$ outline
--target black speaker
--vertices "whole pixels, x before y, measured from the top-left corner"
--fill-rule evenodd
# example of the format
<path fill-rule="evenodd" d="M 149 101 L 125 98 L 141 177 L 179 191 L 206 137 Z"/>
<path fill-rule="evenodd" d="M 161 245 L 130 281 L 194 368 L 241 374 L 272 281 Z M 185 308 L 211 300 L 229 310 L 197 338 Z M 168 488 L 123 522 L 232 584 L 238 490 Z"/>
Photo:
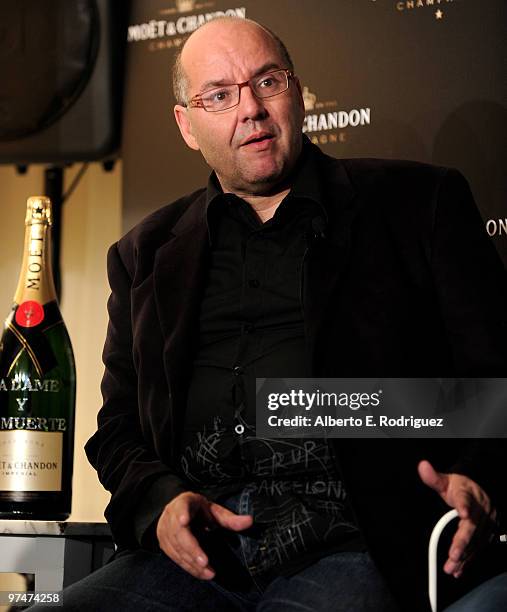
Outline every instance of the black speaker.
<path fill-rule="evenodd" d="M 2 0 L 0 7 L 0 146 L 0 163 L 23 165 L 31 163 L 58 163 L 100 160 L 115 154 L 120 144 L 122 86 L 126 36 L 126 3 L 115 0 Z"/>

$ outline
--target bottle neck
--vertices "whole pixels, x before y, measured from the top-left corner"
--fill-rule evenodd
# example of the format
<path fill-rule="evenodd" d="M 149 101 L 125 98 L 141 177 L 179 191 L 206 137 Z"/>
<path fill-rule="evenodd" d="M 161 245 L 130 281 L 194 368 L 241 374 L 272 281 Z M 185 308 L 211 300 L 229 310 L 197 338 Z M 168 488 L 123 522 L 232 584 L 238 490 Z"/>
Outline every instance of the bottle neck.
<path fill-rule="evenodd" d="M 34 301 L 42 305 L 56 299 L 56 292 L 53 279 L 51 255 L 51 230 L 47 220 L 38 222 L 34 221 L 27 223 L 25 234 L 24 251 L 23 260 L 17 287 L 13 301 L 18 305 L 27 301 Z"/>

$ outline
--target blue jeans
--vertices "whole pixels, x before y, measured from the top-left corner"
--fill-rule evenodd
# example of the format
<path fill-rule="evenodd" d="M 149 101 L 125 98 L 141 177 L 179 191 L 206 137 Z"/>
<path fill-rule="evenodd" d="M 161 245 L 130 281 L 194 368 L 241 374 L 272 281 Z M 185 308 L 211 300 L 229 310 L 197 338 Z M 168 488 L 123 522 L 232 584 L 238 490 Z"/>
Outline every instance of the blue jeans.
<path fill-rule="evenodd" d="M 444 612 L 503 612 L 507 610 L 507 573 L 503 573 L 483 583 L 458 601 L 446 608 Z"/>
<path fill-rule="evenodd" d="M 164 554 L 140 550 L 122 552 L 113 560 L 89 576 L 65 589 L 63 593 L 63 611 L 120 612 L 193 612 L 254 612 L 398 612 L 380 574 L 367 553 L 361 552 L 336 553 L 323 558 L 291 577 L 277 577 L 263 592 L 245 576 L 233 576 L 228 573 L 219 580 L 219 571 L 214 581 L 198 580 L 182 569 Z M 30 610 L 43 612 L 48 608 L 35 606 Z"/>

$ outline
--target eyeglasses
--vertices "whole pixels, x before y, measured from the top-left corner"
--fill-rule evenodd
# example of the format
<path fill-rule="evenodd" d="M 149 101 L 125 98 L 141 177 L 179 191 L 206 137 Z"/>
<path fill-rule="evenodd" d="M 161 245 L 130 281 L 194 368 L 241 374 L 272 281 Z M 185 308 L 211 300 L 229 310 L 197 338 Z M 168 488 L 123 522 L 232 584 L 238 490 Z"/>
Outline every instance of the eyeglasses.
<path fill-rule="evenodd" d="M 281 94 L 289 88 L 289 80 L 294 78 L 293 72 L 287 69 L 279 69 L 256 76 L 244 82 L 214 88 L 193 96 L 188 103 L 188 107 L 202 108 L 209 112 L 217 112 L 227 110 L 239 104 L 240 98 L 240 92 L 243 87 L 249 86 L 252 92 L 257 98 L 264 99 L 272 97 Z"/>

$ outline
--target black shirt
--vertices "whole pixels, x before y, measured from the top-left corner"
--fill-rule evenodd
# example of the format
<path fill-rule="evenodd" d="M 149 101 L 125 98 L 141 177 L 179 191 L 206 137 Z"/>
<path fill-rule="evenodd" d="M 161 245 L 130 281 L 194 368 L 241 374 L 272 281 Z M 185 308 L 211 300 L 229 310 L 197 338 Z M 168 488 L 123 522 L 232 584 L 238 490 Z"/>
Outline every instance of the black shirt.
<path fill-rule="evenodd" d="M 346 494 L 326 440 L 260 439 L 255 436 L 255 378 L 297 378 L 311 375 L 305 340 L 302 304 L 303 263 L 317 220 L 325 218 L 316 172 L 308 155 L 303 153 L 291 192 L 280 204 L 272 219 L 262 224 L 248 203 L 236 196 L 222 192 L 214 175 L 209 180 L 207 194 L 207 216 L 211 249 L 211 259 L 199 320 L 199 347 L 195 357 L 183 430 L 181 462 L 182 475 L 194 489 L 222 503 L 239 494 L 248 492 L 248 511 L 254 515 L 254 528 L 247 534 L 259 540 L 259 550 L 246 564 L 252 574 L 286 573 L 334 550 L 355 550 L 362 547 L 345 500 Z"/>

